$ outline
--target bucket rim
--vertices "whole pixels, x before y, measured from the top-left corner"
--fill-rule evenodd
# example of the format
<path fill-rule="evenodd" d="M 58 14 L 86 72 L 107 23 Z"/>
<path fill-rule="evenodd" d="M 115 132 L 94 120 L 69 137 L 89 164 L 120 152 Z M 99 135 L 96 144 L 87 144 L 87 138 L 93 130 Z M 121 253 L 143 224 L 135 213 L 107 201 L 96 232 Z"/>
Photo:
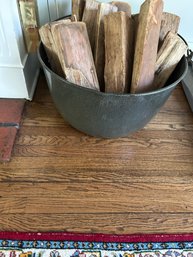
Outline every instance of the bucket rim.
<path fill-rule="evenodd" d="M 158 94 L 171 89 L 175 87 L 182 81 L 186 74 L 188 69 L 188 64 L 186 56 L 184 54 L 180 61 L 179 63 L 183 61 L 184 61 L 185 68 L 184 71 L 180 77 L 172 83 L 171 84 L 161 88 L 152 91 L 140 93 L 116 93 L 104 92 L 98 91 L 94 89 L 88 88 L 74 84 L 75 83 L 70 82 L 64 78 L 60 76 L 50 69 L 46 64 L 42 58 L 40 51 L 41 51 L 41 47 L 43 49 L 44 47 L 42 42 L 40 42 L 37 53 L 38 57 L 39 60 L 42 66 L 43 67 L 54 77 L 58 80 L 62 81 L 63 82 L 67 85 L 71 87 L 73 87 L 79 90 L 92 93 L 97 95 L 99 96 L 106 97 L 110 96 L 119 97 L 138 97 L 142 96 L 141 97 Z"/>

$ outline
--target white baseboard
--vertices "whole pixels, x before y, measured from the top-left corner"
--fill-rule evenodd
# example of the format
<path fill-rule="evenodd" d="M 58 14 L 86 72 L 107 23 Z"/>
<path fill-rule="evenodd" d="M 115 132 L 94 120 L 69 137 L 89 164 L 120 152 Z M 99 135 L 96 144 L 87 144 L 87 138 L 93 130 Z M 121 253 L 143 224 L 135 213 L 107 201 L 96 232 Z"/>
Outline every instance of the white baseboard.
<path fill-rule="evenodd" d="M 36 52 L 35 54 L 29 54 L 24 65 L 24 67 L 15 67 L 1 66 L 0 69 L 0 79 L 1 77 L 0 86 L 0 98 L 14 98 L 32 100 L 36 85 L 39 73 L 40 65 L 37 56 Z"/>

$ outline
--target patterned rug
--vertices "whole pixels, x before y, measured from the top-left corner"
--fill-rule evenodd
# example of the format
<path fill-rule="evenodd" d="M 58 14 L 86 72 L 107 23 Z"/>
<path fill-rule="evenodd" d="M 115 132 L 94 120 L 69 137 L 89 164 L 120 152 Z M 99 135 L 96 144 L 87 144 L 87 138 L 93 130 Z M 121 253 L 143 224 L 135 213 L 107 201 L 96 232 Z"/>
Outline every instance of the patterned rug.
<path fill-rule="evenodd" d="M 20 233 L 0 232 L 0 257 L 193 257 L 193 234 L 179 235 L 122 235 L 118 236 L 97 234 L 75 234 L 53 233 Z"/>

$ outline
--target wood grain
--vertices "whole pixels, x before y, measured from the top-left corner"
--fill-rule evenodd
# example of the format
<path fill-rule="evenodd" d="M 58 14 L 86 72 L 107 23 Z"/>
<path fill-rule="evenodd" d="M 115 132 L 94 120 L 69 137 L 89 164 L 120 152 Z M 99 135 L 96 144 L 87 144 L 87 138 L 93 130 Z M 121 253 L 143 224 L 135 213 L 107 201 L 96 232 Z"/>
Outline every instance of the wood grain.
<path fill-rule="evenodd" d="M 58 55 L 56 43 L 53 37 L 51 30 L 51 26 L 48 22 L 47 24 L 43 25 L 39 30 L 40 37 L 46 51 L 52 70 L 57 74 L 63 77 L 65 77 L 65 74 L 62 68 L 61 61 Z M 66 19 L 68 20 L 64 20 L 52 23 L 53 24 L 61 24 L 64 22 L 70 22 L 70 20 Z"/>
<path fill-rule="evenodd" d="M 172 13 L 163 12 L 162 17 L 160 32 L 159 41 L 160 39 L 160 45 L 162 44 L 164 39 L 168 32 L 170 32 L 177 33 L 178 31 L 179 26 L 180 22 L 180 17 Z"/>
<path fill-rule="evenodd" d="M 192 233 L 193 219 L 193 213 L 184 213 L 174 214 L 168 213 L 164 214 L 155 212 L 156 213 L 149 213 L 111 213 L 103 214 L 105 213 L 79 214 L 42 214 L 1 214 L 0 219 L 0 227 L 1 231 L 23 231 L 30 232 L 28 231 L 45 232 L 70 232 L 89 233 L 122 234 L 130 234 L 153 233 L 168 233 L 168 229 L 170 233 L 184 233 L 185 230 L 188 233 Z M 178 224 L 177 229 L 176 228 L 175 224 Z"/>
<path fill-rule="evenodd" d="M 90 168 L 88 172 L 88 167 L 80 167 L 76 168 L 76 176 L 74 176 L 74 167 L 65 167 L 65 177 L 64 174 L 64 169 L 61 165 L 53 169 L 47 165 L 40 167 L 31 168 L 29 167 L 15 168 L 13 172 L 12 167 L 5 167 L 1 170 L 3 174 L 0 178 L 0 182 L 12 182 L 16 183 L 17 182 L 24 183 L 37 181 L 41 183 L 66 183 L 71 184 L 78 181 L 81 183 L 94 183 L 113 184 L 115 183 L 128 185 L 130 183 L 162 183 L 164 184 L 169 181 L 173 184 L 184 184 L 193 183 L 192 172 L 191 167 L 192 163 L 186 165 L 185 164 L 182 171 L 183 162 L 177 164 L 181 167 L 177 170 L 173 170 L 172 168 L 174 161 L 170 164 L 168 161 L 168 167 L 161 169 L 161 167 L 156 168 L 155 166 L 151 167 L 147 165 L 145 171 L 141 164 L 140 169 L 132 168 L 124 168 L 126 169 L 116 167 L 108 169 L 104 167 L 99 169 L 95 168 Z M 45 158 L 39 158 L 38 161 L 45 161 Z M 18 159 L 22 161 L 22 158 Z M 51 164 L 54 162 L 51 160 Z M 143 164 L 148 164 L 147 162 Z"/>
<path fill-rule="evenodd" d="M 41 74 L 34 100 L 26 104 L 21 126 L 15 143 L 11 163 L 0 163 L 0 231 L 56 231 L 127 234 L 132 233 L 184 233 L 192 232 L 193 218 L 193 205 L 192 196 L 193 178 L 192 174 L 193 168 L 193 117 L 181 87 L 179 85 L 164 106 L 152 121 L 143 129 L 128 137 L 116 139 L 102 139 L 90 137 L 72 128 L 58 113 L 51 99 L 45 79 Z"/>
<path fill-rule="evenodd" d="M 90 42 L 91 48 L 93 52 L 94 53 L 96 37 L 95 30 L 96 32 L 96 27 L 97 13 L 99 5 L 99 2 L 98 2 L 94 0 L 87 0 L 85 4 L 85 6 L 83 14 L 82 21 L 85 22 L 87 29 L 88 34 Z"/>
<path fill-rule="evenodd" d="M 155 88 L 160 88 L 164 86 L 172 73 L 175 69 L 180 60 L 181 60 L 182 56 L 186 54 L 188 47 L 181 37 L 180 37 L 176 34 L 170 31 L 165 37 L 163 43 L 158 52 L 155 70 L 155 76 L 153 84 L 154 89 Z"/>
<path fill-rule="evenodd" d="M 132 19 L 124 12 L 115 12 L 105 16 L 104 19 L 105 41 L 105 69 L 104 73 L 105 83 L 105 92 L 118 93 L 122 93 L 129 92 L 131 81 L 133 62 L 133 41 L 134 37 L 133 35 L 134 31 Z"/>
<path fill-rule="evenodd" d="M 56 214 L 69 213 L 123 213 L 153 212 L 172 213 L 188 213 L 193 211 L 193 203 L 188 200 L 193 197 L 192 188 L 193 184 L 189 183 L 184 186 L 184 184 L 174 184 L 167 182 L 166 184 L 148 183 L 130 183 L 127 189 L 124 183 L 123 185 L 115 183 L 114 184 L 96 183 L 95 184 L 74 182 L 73 184 L 57 183 L 57 187 L 49 185 L 50 183 L 11 183 L 1 183 L 0 203 L 1 206 L 7 206 L 1 210 L 1 214 L 12 213 L 28 213 L 41 214 L 45 213 Z M 179 192 L 175 194 L 172 192 Z"/>
<path fill-rule="evenodd" d="M 94 58 L 96 70 L 98 78 L 101 91 L 105 91 L 104 71 L 105 65 L 105 48 L 104 29 L 104 16 L 109 14 L 110 13 L 115 12 L 119 9 L 117 7 L 111 4 L 107 3 L 100 3 L 98 7 L 97 13 L 96 24 L 96 33 L 95 38 L 96 38 L 95 42 L 94 53 Z"/>
<path fill-rule="evenodd" d="M 75 15 L 77 20 L 77 21 L 81 21 L 82 19 L 83 14 L 85 5 L 85 0 L 72 0 L 72 16 Z"/>
<path fill-rule="evenodd" d="M 134 59 L 134 63 L 133 70 L 131 88 L 131 93 L 137 93 L 151 91 L 152 89 L 152 85 L 154 77 L 156 59 L 157 57 L 157 52 L 161 22 L 163 7 L 163 0 L 146 0 L 141 6 L 140 10 L 138 28 L 137 30 L 136 41 Z"/>
<path fill-rule="evenodd" d="M 58 56 L 67 80 L 77 85 L 93 89 L 99 91 L 99 87 L 98 80 L 97 76 L 90 44 L 85 23 L 83 22 L 70 22 L 72 23 L 56 24 L 51 25 L 51 31 L 54 38 L 55 43 Z"/>

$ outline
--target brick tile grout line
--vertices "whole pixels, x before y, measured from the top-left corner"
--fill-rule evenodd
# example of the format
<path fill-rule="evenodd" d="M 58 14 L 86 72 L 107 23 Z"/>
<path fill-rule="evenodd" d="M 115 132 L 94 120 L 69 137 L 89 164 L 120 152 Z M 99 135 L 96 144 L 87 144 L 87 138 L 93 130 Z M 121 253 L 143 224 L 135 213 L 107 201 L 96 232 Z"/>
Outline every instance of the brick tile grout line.
<path fill-rule="evenodd" d="M 9 122 L 1 122 L 0 125 L 0 127 L 14 127 L 18 129 L 19 129 L 20 126 L 19 123 Z"/>

